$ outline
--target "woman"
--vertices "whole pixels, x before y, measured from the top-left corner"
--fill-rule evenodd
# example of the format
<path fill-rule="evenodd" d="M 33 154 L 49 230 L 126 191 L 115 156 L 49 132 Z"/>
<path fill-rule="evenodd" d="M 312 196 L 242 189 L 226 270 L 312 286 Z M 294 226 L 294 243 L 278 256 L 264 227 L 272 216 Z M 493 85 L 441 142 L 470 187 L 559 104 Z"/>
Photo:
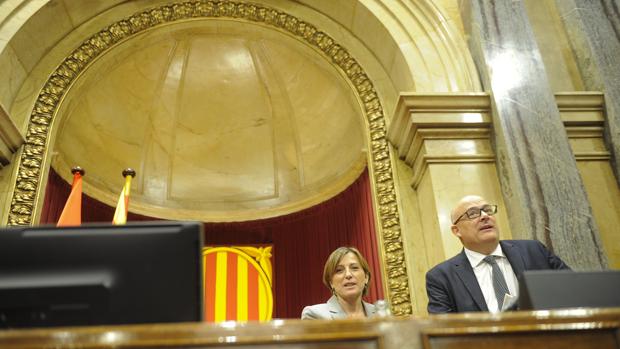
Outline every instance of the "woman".
<path fill-rule="evenodd" d="M 374 305 L 362 301 L 362 296 L 367 294 L 368 290 L 368 285 L 371 275 L 367 261 L 365 259 L 356 248 L 350 247 L 340 247 L 332 252 L 327 260 L 324 268 L 323 279 L 324 284 L 331 290 L 332 296 L 326 303 L 303 307 L 301 319 L 327 319 L 350 318 L 361 318 L 373 316 L 376 310 Z"/>

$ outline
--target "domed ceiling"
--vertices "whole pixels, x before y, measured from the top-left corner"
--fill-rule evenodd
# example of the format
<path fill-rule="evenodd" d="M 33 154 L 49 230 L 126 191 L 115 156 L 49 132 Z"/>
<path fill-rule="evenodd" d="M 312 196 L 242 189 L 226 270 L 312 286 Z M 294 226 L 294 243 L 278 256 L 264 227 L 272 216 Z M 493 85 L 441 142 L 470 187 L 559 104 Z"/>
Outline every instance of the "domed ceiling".
<path fill-rule="evenodd" d="M 155 28 L 122 43 L 103 55 L 83 72 L 62 102 L 57 117 L 61 124 L 55 137 L 52 165 L 67 181 L 71 181 L 70 167 L 79 165 L 86 169 L 83 192 L 113 207 L 124 181 L 120 172 L 129 166 L 138 172 L 132 186 L 130 211 L 163 218 L 214 221 L 250 220 L 293 212 L 319 203 L 343 190 L 360 174 L 366 163 L 366 144 L 361 109 L 349 85 L 336 69 L 315 50 L 283 32 L 251 23 L 210 19 L 191 21 Z"/>

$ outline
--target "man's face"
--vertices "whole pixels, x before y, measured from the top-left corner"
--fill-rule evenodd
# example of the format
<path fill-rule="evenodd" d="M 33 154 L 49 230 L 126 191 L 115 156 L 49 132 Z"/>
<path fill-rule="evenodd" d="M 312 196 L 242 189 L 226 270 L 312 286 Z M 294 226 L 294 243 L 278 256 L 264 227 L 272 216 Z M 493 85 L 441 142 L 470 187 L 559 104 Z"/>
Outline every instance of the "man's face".
<path fill-rule="evenodd" d="M 489 215 L 483 211 L 480 211 L 480 216 L 476 218 L 470 219 L 465 213 L 469 210 L 472 212 L 478 212 L 479 209 L 488 204 L 483 198 L 477 197 L 473 197 L 464 200 L 459 204 L 455 210 L 455 216 L 458 217 L 462 216 L 457 223 L 452 226 L 452 231 L 456 236 L 460 238 L 464 246 L 471 250 L 479 252 L 481 246 L 488 246 L 494 243 L 497 244 L 499 240 L 499 232 L 496 223 L 495 216 Z"/>

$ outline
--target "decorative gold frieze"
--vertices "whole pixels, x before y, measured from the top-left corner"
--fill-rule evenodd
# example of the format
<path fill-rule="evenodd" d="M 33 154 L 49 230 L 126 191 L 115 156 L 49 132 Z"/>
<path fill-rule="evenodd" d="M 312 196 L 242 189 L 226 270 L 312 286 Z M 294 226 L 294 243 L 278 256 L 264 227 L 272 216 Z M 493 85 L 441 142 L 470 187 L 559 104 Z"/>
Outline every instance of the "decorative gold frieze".
<path fill-rule="evenodd" d="M 410 315 L 412 311 L 409 295 L 408 280 L 403 247 L 401 240 L 400 222 L 392 173 L 392 168 L 387 143 L 383 108 L 373 85 L 361 66 L 350 53 L 330 36 L 313 25 L 285 12 L 259 4 L 229 1 L 188 1 L 168 4 L 140 12 L 114 23 L 88 38 L 61 63 L 44 85 L 35 103 L 29 121 L 25 150 L 21 155 L 18 166 L 18 173 L 11 202 L 8 225 L 32 225 L 36 194 L 40 189 L 43 162 L 49 141 L 51 121 L 55 116 L 63 96 L 79 74 L 101 54 L 123 40 L 156 26 L 198 18 L 206 19 L 222 18 L 259 23 L 290 33 L 302 41 L 319 49 L 326 58 L 343 73 L 353 86 L 363 106 L 368 123 L 371 142 L 369 166 L 374 183 L 377 211 L 378 227 L 385 258 L 388 295 L 394 315 Z"/>

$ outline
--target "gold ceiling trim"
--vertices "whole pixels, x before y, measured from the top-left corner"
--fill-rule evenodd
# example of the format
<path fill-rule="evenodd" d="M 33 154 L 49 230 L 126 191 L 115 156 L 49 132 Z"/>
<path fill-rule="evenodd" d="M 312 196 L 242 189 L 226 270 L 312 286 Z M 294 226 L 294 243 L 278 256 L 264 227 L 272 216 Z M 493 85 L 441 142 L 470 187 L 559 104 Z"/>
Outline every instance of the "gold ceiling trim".
<path fill-rule="evenodd" d="M 40 186 L 52 123 L 64 94 L 83 70 L 102 53 L 124 40 L 153 27 L 178 21 L 202 18 L 216 18 L 244 20 L 254 23 L 259 23 L 283 30 L 320 51 L 333 64 L 338 67 L 352 85 L 363 106 L 368 125 L 370 140 L 370 168 L 380 233 L 380 242 L 383 253 L 388 296 L 394 315 L 407 315 L 412 313 L 408 277 L 401 234 L 399 213 L 386 130 L 383 108 L 372 83 L 356 59 L 330 36 L 309 23 L 279 10 L 258 4 L 228 1 L 195 1 L 164 5 L 143 11 L 114 23 L 88 38 L 63 61 L 46 82 L 38 96 L 30 116 L 25 145 L 19 160 L 8 220 L 8 226 L 32 225 L 37 193 L 41 190 Z"/>

